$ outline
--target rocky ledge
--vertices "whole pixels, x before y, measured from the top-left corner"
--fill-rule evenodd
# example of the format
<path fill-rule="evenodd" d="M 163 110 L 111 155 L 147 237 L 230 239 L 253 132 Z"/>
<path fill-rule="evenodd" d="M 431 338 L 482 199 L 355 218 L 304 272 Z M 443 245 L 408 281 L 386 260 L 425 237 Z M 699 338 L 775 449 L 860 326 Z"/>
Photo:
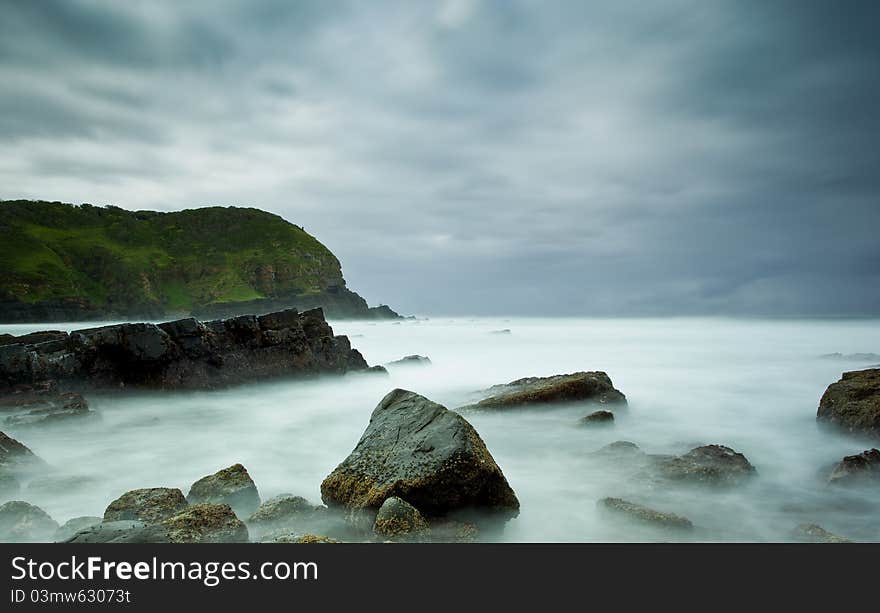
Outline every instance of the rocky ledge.
<path fill-rule="evenodd" d="M 67 332 L 51 331 L 0 339 L 0 396 L 49 389 L 59 393 L 90 390 L 208 388 L 275 377 L 340 373 L 367 369 L 368 365 L 360 353 L 352 348 L 347 336 L 334 336 L 321 308 L 300 313 L 292 309 L 260 316 L 248 315 L 203 323 L 191 318 L 162 323 L 127 323 Z"/>
<path fill-rule="evenodd" d="M 880 438 L 880 369 L 868 369 L 862 371 L 844 372 L 840 380 L 828 386 L 820 401 L 817 416 L 818 420 L 832 425 L 849 432 Z"/>

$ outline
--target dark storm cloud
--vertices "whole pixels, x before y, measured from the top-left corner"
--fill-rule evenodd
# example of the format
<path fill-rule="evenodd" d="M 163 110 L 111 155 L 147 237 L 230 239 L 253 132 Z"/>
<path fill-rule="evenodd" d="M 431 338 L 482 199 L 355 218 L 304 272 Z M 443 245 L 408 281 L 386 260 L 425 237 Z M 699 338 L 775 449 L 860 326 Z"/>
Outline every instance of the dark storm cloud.
<path fill-rule="evenodd" d="M 880 49 L 874 32 L 879 12 L 871 3 L 735 2 L 537 2 L 479 1 L 359 3 L 296 2 L 122 3 L 79 0 L 68 2 L 3 2 L 0 23 L 0 176 L 4 195 L 166 209 L 213 204 L 245 204 L 266 208 L 306 227 L 339 255 L 351 287 L 409 312 L 439 313 L 876 315 L 880 304 L 880 204 L 880 118 Z"/>

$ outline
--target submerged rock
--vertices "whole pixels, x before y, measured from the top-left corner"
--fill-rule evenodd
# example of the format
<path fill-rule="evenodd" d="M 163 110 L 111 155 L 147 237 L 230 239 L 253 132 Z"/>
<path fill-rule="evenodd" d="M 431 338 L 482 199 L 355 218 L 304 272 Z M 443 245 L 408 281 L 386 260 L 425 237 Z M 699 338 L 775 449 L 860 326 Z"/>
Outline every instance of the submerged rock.
<path fill-rule="evenodd" d="M 631 502 L 618 498 L 609 497 L 601 499 L 598 503 L 599 507 L 613 512 L 629 519 L 663 528 L 682 529 L 689 530 L 693 528 L 693 524 L 689 519 L 672 513 L 662 512 Z"/>
<path fill-rule="evenodd" d="M 282 525 L 288 525 L 304 518 L 313 516 L 320 509 L 302 497 L 291 494 L 280 494 L 262 503 L 246 521 L 250 524 L 267 526 Z"/>
<path fill-rule="evenodd" d="M 654 469 L 657 475 L 667 480 L 716 486 L 734 485 L 756 474 L 756 470 L 744 455 L 722 445 L 705 445 L 694 449 L 679 457 L 663 457 L 656 459 Z"/>
<path fill-rule="evenodd" d="M 2 432 L 0 432 L 0 471 L 6 474 L 12 474 L 20 472 L 30 472 L 47 468 L 45 462 L 37 456 L 27 447 L 23 444 Z"/>
<path fill-rule="evenodd" d="M 146 543 L 150 544 L 171 542 L 166 528 L 159 524 L 145 524 L 144 522 L 128 520 L 119 520 L 117 521 L 107 521 L 82 529 L 63 542 L 68 543 L 108 543 L 123 544 Z"/>
<path fill-rule="evenodd" d="M 636 444 L 629 441 L 614 441 L 591 454 L 595 458 L 614 460 L 628 459 L 639 460 L 646 458 L 646 454 Z"/>
<path fill-rule="evenodd" d="M 840 380 L 828 386 L 821 399 L 816 418 L 821 422 L 827 423 L 848 432 L 880 437 L 880 369 L 870 369 L 843 373 Z"/>
<path fill-rule="evenodd" d="M 228 504 L 238 516 L 247 517 L 256 511 L 260 504 L 260 498 L 255 484 L 243 464 L 238 463 L 198 480 L 191 487 L 186 500 L 191 504 L 209 503 L 222 504 Z"/>
<path fill-rule="evenodd" d="M 506 517 L 518 515 L 519 503 L 503 474 L 474 428 L 460 415 L 413 392 L 397 389 L 387 395 L 374 410 L 367 428 L 353 451 L 321 484 L 322 500 L 329 506 L 342 506 L 351 509 L 372 509 L 375 513 L 388 497 L 400 496 L 424 513 L 436 516 L 463 509 L 480 509 Z"/>
<path fill-rule="evenodd" d="M 391 538 L 418 538 L 429 531 L 428 523 L 417 509 L 399 497 L 393 496 L 385 500 L 379 510 L 372 530 L 379 536 Z"/>
<path fill-rule="evenodd" d="M 125 520 L 141 521 L 147 524 L 154 524 L 173 516 L 186 508 L 188 504 L 181 491 L 176 488 L 167 488 L 161 487 L 131 490 L 112 502 L 106 509 L 103 518 L 105 522 Z"/>
<path fill-rule="evenodd" d="M 58 523 L 39 507 L 23 501 L 9 501 L 0 506 L 0 542 L 48 542 L 52 540 L 55 532 L 59 527 Z"/>
<path fill-rule="evenodd" d="M 168 539 L 174 543 L 235 543 L 248 541 L 248 530 L 244 523 L 237 517 L 228 504 L 197 504 L 189 507 L 180 513 L 161 522 L 161 526 L 166 530 Z"/>
<path fill-rule="evenodd" d="M 408 365 L 419 366 L 430 365 L 431 361 L 427 356 L 415 355 L 416 354 L 406 356 L 400 359 L 389 362 L 386 366 L 410 366 Z"/>
<path fill-rule="evenodd" d="M 614 415 L 612 412 L 605 410 L 600 410 L 592 413 L 579 419 L 578 424 L 582 426 L 611 425 L 614 423 Z"/>
<path fill-rule="evenodd" d="M 861 482 L 867 480 L 880 480 L 880 450 L 873 448 L 858 454 L 844 457 L 833 469 L 829 477 L 829 484 L 847 484 Z"/>
<path fill-rule="evenodd" d="M 346 336 L 335 336 L 320 308 L 300 313 L 292 309 L 258 317 L 247 315 L 203 323 L 190 318 L 155 325 L 150 323 L 127 323 L 55 334 L 50 342 L 34 343 L 32 338 L 22 337 L 0 347 L 0 394 L 9 393 L 14 389 L 35 389 L 51 386 L 62 392 L 98 389 L 144 388 L 148 389 L 209 388 L 253 380 L 363 370 L 368 367 L 360 353 L 351 346 Z"/>
<path fill-rule="evenodd" d="M 816 524 L 800 524 L 794 531 L 794 537 L 799 540 L 816 543 L 850 543 L 850 540 L 830 532 Z"/>
<path fill-rule="evenodd" d="M 74 420 L 93 419 L 98 418 L 99 414 L 91 410 L 87 402 L 80 394 L 71 392 L 59 394 L 42 394 L 27 402 L 16 403 L 11 409 L 9 404 L 5 405 L 5 412 L 13 411 L 13 414 L 4 418 L 3 423 L 10 427 L 20 428 L 30 426 L 41 426 Z"/>
<path fill-rule="evenodd" d="M 519 379 L 504 385 L 497 385 L 487 390 L 493 395 L 465 408 L 472 409 L 502 409 L 541 404 L 555 404 L 591 401 L 603 404 L 625 404 L 626 400 L 624 394 L 614 388 L 606 372 L 594 371 L 544 377 L 535 377 Z"/>
<path fill-rule="evenodd" d="M 54 534 L 54 542 L 63 542 L 68 540 L 80 532 L 101 524 L 103 520 L 101 517 L 89 516 L 83 516 L 70 519 L 59 527 Z"/>

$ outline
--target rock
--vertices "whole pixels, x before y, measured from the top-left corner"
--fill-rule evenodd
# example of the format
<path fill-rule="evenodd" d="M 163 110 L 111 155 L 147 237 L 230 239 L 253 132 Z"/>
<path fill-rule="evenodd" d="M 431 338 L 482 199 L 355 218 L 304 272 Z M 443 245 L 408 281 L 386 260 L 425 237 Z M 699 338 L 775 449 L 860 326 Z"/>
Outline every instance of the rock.
<path fill-rule="evenodd" d="M 599 410 L 581 418 L 578 422 L 581 426 L 612 425 L 614 421 L 614 416 L 612 412 L 605 410 Z"/>
<path fill-rule="evenodd" d="M 149 525 L 139 521 L 121 520 L 100 523 L 84 529 L 78 532 L 63 542 L 68 543 L 126 543 L 130 544 L 137 543 L 170 543 L 167 529 L 160 524 L 153 524 Z"/>
<path fill-rule="evenodd" d="M 821 422 L 829 424 L 848 432 L 880 437 L 880 369 L 870 369 L 843 373 L 839 381 L 828 386 L 820 401 L 816 418 Z"/>
<path fill-rule="evenodd" d="M 492 395 L 465 409 L 505 409 L 529 405 L 569 403 L 587 401 L 597 402 L 601 404 L 625 404 L 626 400 L 624 395 L 614 387 L 607 373 L 596 371 L 544 377 L 523 378 L 504 385 L 494 386 L 488 390 Z"/>
<path fill-rule="evenodd" d="M 317 512 L 318 508 L 303 497 L 287 494 L 281 494 L 262 503 L 259 507 L 247 520 L 248 524 L 267 526 L 283 525 L 287 526 L 305 517 L 311 517 Z"/>
<path fill-rule="evenodd" d="M 375 365 L 368 368 L 363 372 L 368 374 L 389 375 L 388 370 L 383 366 L 379 365 Z"/>
<path fill-rule="evenodd" d="M 16 478 L 12 475 L 7 473 L 0 473 L 0 502 L 1 502 L 15 498 L 20 490 L 20 484 Z"/>
<path fill-rule="evenodd" d="M 188 504 L 181 491 L 175 488 L 166 488 L 160 487 L 131 490 L 112 502 L 106 509 L 103 518 L 105 522 L 125 520 L 141 521 L 147 524 L 155 524 L 173 516 L 185 509 Z"/>
<path fill-rule="evenodd" d="M 820 526 L 815 524 L 801 524 L 794 530 L 794 537 L 799 540 L 816 543 L 850 543 L 850 540 L 832 533 L 826 530 Z"/>
<path fill-rule="evenodd" d="M 657 460 L 655 467 L 657 474 L 664 479 L 675 481 L 717 486 L 737 484 L 746 479 L 755 475 L 756 471 L 744 455 L 722 445 L 707 445 L 693 449 L 683 456 L 667 458 L 663 456 Z"/>
<path fill-rule="evenodd" d="M 391 496 L 402 497 L 425 514 L 436 516 L 463 509 L 479 509 L 505 517 L 518 515 L 519 503 L 503 474 L 474 428 L 460 415 L 413 392 L 397 389 L 387 395 L 374 410 L 367 428 L 353 451 L 321 484 L 322 498 L 326 505 L 377 511 L 384 501 Z"/>
<path fill-rule="evenodd" d="M 44 511 L 38 507 L 23 501 L 10 501 L 0 506 L 0 542 L 50 542 L 59 524 Z"/>
<path fill-rule="evenodd" d="M 18 441 L 8 436 L 4 433 L 0 431 L 0 470 L 7 474 L 11 474 L 21 472 L 31 472 L 47 468 L 45 462 L 37 456 L 28 448 Z"/>
<path fill-rule="evenodd" d="M 872 480 L 880 480 L 880 450 L 873 448 L 858 454 L 844 457 L 833 469 L 829 477 L 829 484 L 848 484 Z"/>
<path fill-rule="evenodd" d="M 381 506 L 376 517 L 373 529 L 377 535 L 390 538 L 416 538 L 428 532 L 429 528 L 428 524 L 417 509 L 399 497 L 393 496 L 386 499 Z"/>
<path fill-rule="evenodd" d="M 479 538 L 479 528 L 473 523 L 445 518 L 430 521 L 430 542 L 473 543 Z"/>
<path fill-rule="evenodd" d="M 246 526 L 234 513 L 228 504 L 196 504 L 187 508 L 182 512 L 163 521 L 160 525 L 167 530 L 168 539 L 174 543 L 235 543 L 248 541 L 248 531 Z"/>
<path fill-rule="evenodd" d="M 203 323 L 190 318 L 160 324 L 128 323 L 53 334 L 53 340 L 34 344 L 30 337 L 16 337 L 15 342 L 0 345 L 0 396 L 17 390 L 38 390 L 48 386 L 62 393 L 89 390 L 208 388 L 274 377 L 303 376 L 364 370 L 369 367 L 359 352 L 351 347 L 347 337 L 334 335 L 320 308 L 300 313 L 290 310 L 259 316 L 247 315 Z"/>
<path fill-rule="evenodd" d="M 198 480 L 191 487 L 186 500 L 191 504 L 209 503 L 222 504 L 228 504 L 236 514 L 244 518 L 254 513 L 260 505 L 260 498 L 255 484 L 244 466 L 239 463 Z"/>
<path fill-rule="evenodd" d="M 68 540 L 80 532 L 98 525 L 102 523 L 102 518 L 93 516 L 83 516 L 70 519 L 59 527 L 54 534 L 54 542 L 63 542 Z"/>
<path fill-rule="evenodd" d="M 592 453 L 591 455 L 598 458 L 613 460 L 630 459 L 640 460 L 646 458 L 646 454 L 634 443 L 627 441 L 616 441 L 607 445 Z"/>
<path fill-rule="evenodd" d="M 387 363 L 387 366 L 423 366 L 431 364 L 431 360 L 426 356 L 417 355 L 409 355 L 397 360 Z"/>
<path fill-rule="evenodd" d="M 16 408 L 16 413 L 5 418 L 3 422 L 6 426 L 19 428 L 29 426 L 40 426 L 73 420 L 92 419 L 99 417 L 98 413 L 90 409 L 88 403 L 79 393 L 47 394 L 40 396 L 38 400 L 24 404 L 19 404 Z"/>
<path fill-rule="evenodd" d="M 512 334 L 511 330 L 509 329 L 501 329 L 499 330 L 494 330 L 489 332 L 489 334 L 496 335 L 508 335 Z"/>
<path fill-rule="evenodd" d="M 609 510 L 633 520 L 653 525 L 661 528 L 682 529 L 689 530 L 693 528 L 693 524 L 689 519 L 675 514 L 658 511 L 641 505 L 618 498 L 602 498 L 598 503 L 601 508 Z"/>
<path fill-rule="evenodd" d="M 295 539 L 293 542 L 300 544 L 331 544 L 340 543 L 340 541 L 330 537 L 321 535 L 311 534 L 305 534 Z"/>

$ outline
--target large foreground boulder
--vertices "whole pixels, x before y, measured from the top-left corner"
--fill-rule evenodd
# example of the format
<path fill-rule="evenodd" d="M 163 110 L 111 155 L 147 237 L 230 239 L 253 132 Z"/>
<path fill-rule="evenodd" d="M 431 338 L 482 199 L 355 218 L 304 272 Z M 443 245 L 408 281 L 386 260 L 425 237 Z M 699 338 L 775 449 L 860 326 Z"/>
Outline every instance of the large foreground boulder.
<path fill-rule="evenodd" d="M 840 380 L 828 386 L 820 401 L 816 418 L 821 422 L 827 423 L 848 432 L 880 437 L 880 368 L 843 373 Z"/>
<path fill-rule="evenodd" d="M 472 409 L 505 409 L 533 405 L 561 404 L 588 401 L 604 404 L 625 404 L 626 399 L 623 393 L 615 389 L 608 375 L 600 371 L 596 371 L 541 377 L 535 377 L 519 379 L 503 385 L 496 385 L 489 389 L 490 396 L 465 408 Z"/>
<path fill-rule="evenodd" d="M 426 514 L 436 516 L 459 510 L 478 509 L 508 517 L 518 515 L 519 501 L 475 429 L 460 415 L 413 392 L 397 389 L 387 395 L 374 410 L 367 428 L 354 450 L 321 484 L 322 500 L 329 506 L 343 506 L 352 509 L 379 509 L 386 499 L 397 495 Z"/>
<path fill-rule="evenodd" d="M 186 508 L 188 504 L 181 491 L 176 488 L 143 488 L 129 491 L 109 504 L 104 513 L 104 522 L 128 520 L 143 522 L 147 524 L 155 524 L 175 515 Z"/>
<path fill-rule="evenodd" d="M 55 532 L 59 527 L 58 523 L 39 507 L 23 501 L 10 501 L 0 506 L 0 542 L 48 542 L 52 540 Z"/>
<path fill-rule="evenodd" d="M 260 498 L 255 484 L 245 467 L 239 463 L 198 480 L 191 487 L 186 500 L 191 504 L 211 503 L 218 504 L 228 504 L 236 514 L 242 517 L 247 517 L 256 511 L 260 504 Z"/>

